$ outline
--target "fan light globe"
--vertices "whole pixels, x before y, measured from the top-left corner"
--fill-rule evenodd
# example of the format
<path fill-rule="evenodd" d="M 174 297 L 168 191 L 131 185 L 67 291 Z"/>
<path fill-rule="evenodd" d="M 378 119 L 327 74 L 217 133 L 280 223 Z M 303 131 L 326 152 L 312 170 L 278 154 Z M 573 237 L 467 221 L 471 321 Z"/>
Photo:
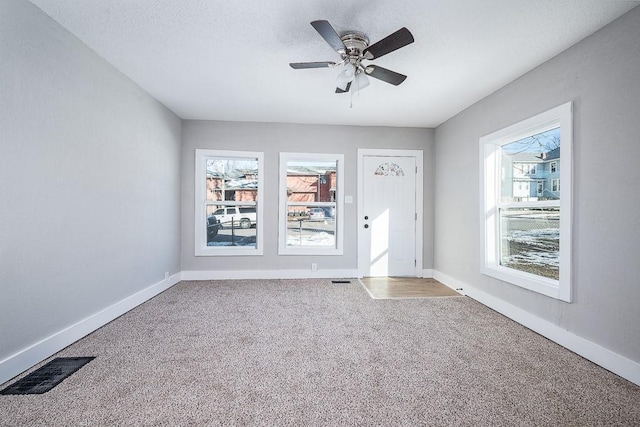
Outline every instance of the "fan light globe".
<path fill-rule="evenodd" d="M 336 82 L 337 87 L 344 91 L 346 90 L 348 84 L 354 80 L 355 74 L 355 68 L 352 64 L 348 63 L 340 73 L 337 78 L 337 84 Z"/>
<path fill-rule="evenodd" d="M 356 74 L 355 79 L 355 87 L 358 91 L 369 86 L 370 83 L 368 78 L 364 72 L 361 71 Z"/>

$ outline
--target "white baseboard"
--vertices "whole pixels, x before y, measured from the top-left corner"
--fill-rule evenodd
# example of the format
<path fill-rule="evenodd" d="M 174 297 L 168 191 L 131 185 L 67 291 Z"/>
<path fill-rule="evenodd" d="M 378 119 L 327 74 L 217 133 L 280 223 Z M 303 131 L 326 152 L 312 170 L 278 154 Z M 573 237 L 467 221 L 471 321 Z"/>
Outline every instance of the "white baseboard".
<path fill-rule="evenodd" d="M 434 270 L 432 269 L 423 269 L 422 272 L 422 278 L 433 278 L 434 272 Z"/>
<path fill-rule="evenodd" d="M 466 285 L 462 282 L 458 280 L 444 274 L 436 270 L 432 270 L 433 272 L 433 278 L 439 282 L 462 294 L 462 295 L 466 295 L 465 288 Z"/>
<path fill-rule="evenodd" d="M 306 270 L 242 271 L 183 271 L 148 287 L 18 352 L 0 361 L 0 385 L 78 340 L 174 285 L 182 280 L 275 279 L 316 278 L 354 278 L 359 277 L 357 269 L 341 269 L 339 270 L 322 270 L 314 272 Z M 470 297 L 572 351 L 636 384 L 640 385 L 640 363 L 629 359 L 599 345 L 576 335 L 517 307 L 436 270 L 425 269 L 422 277 L 432 277 L 447 286 Z"/>
<path fill-rule="evenodd" d="M 337 269 L 335 270 L 320 270 L 316 271 L 306 270 L 242 270 L 220 271 L 182 271 L 182 280 L 223 280 L 246 279 L 292 279 L 315 278 L 355 278 L 359 277 L 357 269 Z"/>
<path fill-rule="evenodd" d="M 180 273 L 177 273 L 138 292 L 66 328 L 61 330 L 42 340 L 0 361 L 0 384 L 9 380 L 92 332 L 169 288 L 180 281 Z"/>
<path fill-rule="evenodd" d="M 595 343 L 572 333 L 552 323 L 538 317 L 520 308 L 451 277 L 434 270 L 434 278 L 440 282 L 464 294 L 549 339 L 614 373 L 640 386 L 640 363 L 627 358 Z"/>

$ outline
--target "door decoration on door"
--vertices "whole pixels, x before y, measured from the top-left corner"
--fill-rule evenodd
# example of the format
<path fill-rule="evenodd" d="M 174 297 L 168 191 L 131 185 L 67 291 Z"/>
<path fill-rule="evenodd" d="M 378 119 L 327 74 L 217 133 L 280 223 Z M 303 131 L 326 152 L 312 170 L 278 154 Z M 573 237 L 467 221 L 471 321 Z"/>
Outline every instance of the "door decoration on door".
<path fill-rule="evenodd" d="M 403 169 L 398 164 L 394 163 L 388 163 L 386 162 L 379 165 L 375 172 L 375 176 L 405 176 Z"/>

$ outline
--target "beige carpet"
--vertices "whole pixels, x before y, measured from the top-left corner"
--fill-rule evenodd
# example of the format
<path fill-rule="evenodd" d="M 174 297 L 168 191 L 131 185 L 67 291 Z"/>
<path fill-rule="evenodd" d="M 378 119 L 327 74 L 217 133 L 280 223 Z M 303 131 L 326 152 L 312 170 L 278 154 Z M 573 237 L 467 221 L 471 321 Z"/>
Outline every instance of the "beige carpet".
<path fill-rule="evenodd" d="M 58 356 L 97 356 L 94 360 L 44 395 L 0 396 L 0 426 L 204 426 L 219 425 L 242 426 L 346 426 L 357 425 L 404 426 L 563 426 L 640 425 L 640 388 L 559 346 L 466 297 L 381 300 L 372 300 L 359 283 L 333 284 L 328 280 L 274 280 L 260 281 L 182 282 L 60 352 Z"/>
<path fill-rule="evenodd" d="M 359 280 L 373 299 L 415 298 L 463 296 L 461 294 L 437 281 L 430 278 L 396 277 L 366 277 Z"/>

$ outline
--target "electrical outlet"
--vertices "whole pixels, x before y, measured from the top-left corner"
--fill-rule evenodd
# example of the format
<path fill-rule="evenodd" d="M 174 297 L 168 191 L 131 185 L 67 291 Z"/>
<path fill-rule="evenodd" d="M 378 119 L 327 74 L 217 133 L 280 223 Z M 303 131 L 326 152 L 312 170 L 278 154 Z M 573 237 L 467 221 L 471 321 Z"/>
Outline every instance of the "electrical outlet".
<path fill-rule="evenodd" d="M 311 266 L 311 270 L 313 271 L 317 271 L 318 269 L 318 264 L 316 263 L 312 263 Z"/>
<path fill-rule="evenodd" d="M 168 280 L 169 278 L 169 272 L 165 272 L 165 280 Z"/>

